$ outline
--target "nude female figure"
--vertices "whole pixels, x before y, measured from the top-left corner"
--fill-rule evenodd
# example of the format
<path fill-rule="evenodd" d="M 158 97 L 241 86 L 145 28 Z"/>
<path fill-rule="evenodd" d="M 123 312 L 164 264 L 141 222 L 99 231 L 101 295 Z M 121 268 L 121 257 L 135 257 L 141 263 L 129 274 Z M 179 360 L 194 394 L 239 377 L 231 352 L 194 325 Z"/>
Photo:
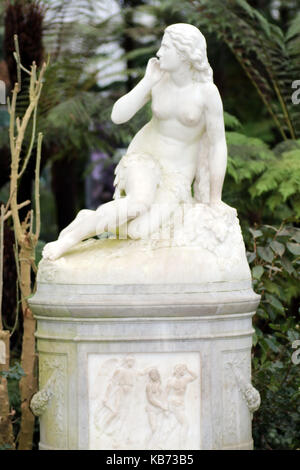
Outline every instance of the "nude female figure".
<path fill-rule="evenodd" d="M 132 356 L 126 356 L 123 360 L 122 365 L 115 370 L 106 390 L 105 395 L 100 412 L 96 417 L 96 426 L 100 431 L 118 438 L 122 435 L 124 429 L 128 428 L 128 417 L 130 414 L 132 403 L 134 388 L 136 373 L 134 369 L 135 361 Z"/>
<path fill-rule="evenodd" d="M 222 103 L 217 87 L 213 84 L 212 71 L 207 59 L 205 38 L 196 27 L 186 24 L 174 24 L 166 28 L 157 57 L 149 60 L 144 77 L 131 91 L 116 102 L 113 108 L 111 117 L 114 124 L 121 124 L 131 119 L 148 101 L 152 99 L 152 119 L 136 134 L 128 148 L 127 153 L 121 160 L 116 170 L 115 191 L 114 200 L 101 206 L 96 211 L 86 210 L 80 211 L 75 220 L 61 232 L 57 241 L 49 243 L 44 247 L 43 256 L 51 260 L 57 259 L 79 242 L 85 239 L 107 231 L 116 231 L 119 227 L 128 222 L 128 236 L 134 239 L 145 238 L 160 225 L 163 220 L 167 219 L 178 204 L 199 201 L 218 209 L 226 206 L 221 200 L 222 189 L 226 168 L 227 156 Z M 191 191 L 192 183 L 194 188 L 194 200 Z M 155 211 L 159 212 L 159 217 L 155 219 Z M 151 212 L 151 224 L 148 223 Z"/>
<path fill-rule="evenodd" d="M 147 436 L 147 443 L 149 448 L 151 448 L 151 445 L 159 446 L 163 446 L 162 438 L 164 434 L 163 423 L 164 414 L 168 409 L 165 395 L 161 385 L 161 378 L 159 372 L 156 368 L 152 368 L 149 372 L 149 381 L 146 387 L 146 395 L 147 401 L 146 410 L 151 431 L 150 437 Z"/>
<path fill-rule="evenodd" d="M 188 384 L 196 380 L 197 376 L 196 374 L 189 370 L 185 364 L 177 364 L 174 368 L 173 376 L 168 380 L 167 386 L 168 402 L 170 411 L 175 417 L 177 426 L 176 427 L 179 431 L 179 438 L 180 444 L 184 446 L 188 431 L 188 422 L 186 414 L 185 403 L 185 398 Z"/>

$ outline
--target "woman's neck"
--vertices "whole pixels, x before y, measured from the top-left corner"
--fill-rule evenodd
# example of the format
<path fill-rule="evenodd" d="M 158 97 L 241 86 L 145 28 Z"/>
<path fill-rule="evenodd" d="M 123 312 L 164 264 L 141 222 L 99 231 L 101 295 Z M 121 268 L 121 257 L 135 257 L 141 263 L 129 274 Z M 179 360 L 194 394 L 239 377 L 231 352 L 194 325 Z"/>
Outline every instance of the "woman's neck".
<path fill-rule="evenodd" d="M 179 69 L 175 71 L 170 73 L 170 80 L 179 88 L 183 88 L 190 85 L 193 81 L 190 66 L 190 64 L 182 64 L 182 65 Z"/>

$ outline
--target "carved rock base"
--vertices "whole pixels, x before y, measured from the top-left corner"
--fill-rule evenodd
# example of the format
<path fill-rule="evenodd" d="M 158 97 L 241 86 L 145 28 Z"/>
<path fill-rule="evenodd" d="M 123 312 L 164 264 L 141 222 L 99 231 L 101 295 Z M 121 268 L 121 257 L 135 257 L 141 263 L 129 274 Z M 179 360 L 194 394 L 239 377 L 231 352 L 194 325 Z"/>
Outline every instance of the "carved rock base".
<path fill-rule="evenodd" d="M 40 414 L 41 434 L 40 449 L 252 449 L 251 423 L 252 414 L 259 405 L 259 395 L 251 385 L 251 372 L 252 318 L 260 299 L 252 290 L 250 280 L 239 281 L 195 284 L 131 284 L 98 285 L 39 283 L 37 293 L 29 302 L 38 321 L 37 339 L 39 355 L 40 391 L 33 404 L 36 414 Z"/>

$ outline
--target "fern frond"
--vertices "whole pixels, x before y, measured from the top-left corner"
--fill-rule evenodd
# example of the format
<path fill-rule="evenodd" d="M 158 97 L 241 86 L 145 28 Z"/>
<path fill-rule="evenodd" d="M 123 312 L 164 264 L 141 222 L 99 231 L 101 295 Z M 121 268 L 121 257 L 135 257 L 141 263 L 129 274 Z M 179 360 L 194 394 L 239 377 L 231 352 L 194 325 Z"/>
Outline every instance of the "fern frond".
<path fill-rule="evenodd" d="M 290 138 L 295 139 L 300 135 L 300 124 L 299 111 L 291 102 L 291 83 L 299 77 L 300 51 L 299 43 L 300 31 L 300 23 L 299 14 L 294 18 L 286 34 L 276 25 L 272 23 L 256 8 L 251 7 L 246 0 L 233 1 L 229 0 L 189 0 L 190 15 L 193 19 L 193 23 L 201 29 L 204 28 L 215 34 L 228 45 L 257 91 L 285 141 Z M 174 8 L 181 9 L 179 2 L 175 0 Z"/>

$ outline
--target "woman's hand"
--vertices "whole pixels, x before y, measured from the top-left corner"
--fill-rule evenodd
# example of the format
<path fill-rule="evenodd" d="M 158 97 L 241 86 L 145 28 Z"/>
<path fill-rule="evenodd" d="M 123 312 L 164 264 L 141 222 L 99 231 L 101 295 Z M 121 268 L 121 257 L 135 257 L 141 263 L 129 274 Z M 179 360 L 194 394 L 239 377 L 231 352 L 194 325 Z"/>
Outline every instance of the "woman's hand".
<path fill-rule="evenodd" d="M 164 73 L 162 72 L 160 68 L 159 61 L 157 58 L 150 58 L 148 62 L 144 78 L 151 84 L 151 88 L 153 86 L 160 81 Z"/>

